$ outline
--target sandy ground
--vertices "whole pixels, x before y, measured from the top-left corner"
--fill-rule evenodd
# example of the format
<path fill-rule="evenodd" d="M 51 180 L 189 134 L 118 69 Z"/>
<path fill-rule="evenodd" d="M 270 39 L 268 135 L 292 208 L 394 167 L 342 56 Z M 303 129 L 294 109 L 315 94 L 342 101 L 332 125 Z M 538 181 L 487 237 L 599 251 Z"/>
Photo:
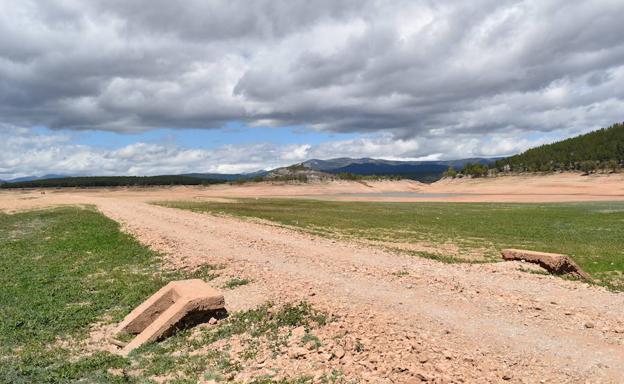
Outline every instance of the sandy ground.
<path fill-rule="evenodd" d="M 224 293 L 229 311 L 249 308 L 270 300 L 279 303 L 307 300 L 315 306 L 339 318 L 319 334 L 324 350 L 303 356 L 284 355 L 250 364 L 242 374 L 250 377 L 259 371 L 278 367 L 289 372 L 305 373 L 341 369 L 347 377 L 374 383 L 432 382 L 595 383 L 624 383 L 624 296 L 582 283 L 520 271 L 527 266 L 514 262 L 473 265 L 447 264 L 390 252 L 381 248 L 323 238 L 276 226 L 149 205 L 144 201 L 182 198 L 193 199 L 244 196 L 301 195 L 368 188 L 397 190 L 426 188 L 430 191 L 491 191 L 496 196 L 511 188 L 503 178 L 479 183 L 471 181 L 447 181 L 428 187 L 412 182 L 384 183 L 370 187 L 345 183 L 329 186 L 268 186 L 134 190 L 27 193 L 0 193 L 0 209 L 11 211 L 61 204 L 93 204 L 106 215 L 123 224 L 124 229 L 152 248 L 166 252 L 169 265 L 186 267 L 208 263 L 225 265 L 221 279 L 235 277 L 251 279 L 252 283 Z M 594 200 L 623 200 L 622 176 L 606 176 L 593 179 L 558 175 L 534 180 L 528 179 L 514 189 L 519 201 L 524 201 L 527 191 L 537 196 Z M 342 358 L 331 358 L 340 349 Z"/>
<path fill-rule="evenodd" d="M 272 197 L 285 198 L 305 198 L 354 201 L 397 201 L 412 202 L 423 201 L 484 202 L 563 202 L 586 201 L 624 201 L 624 173 L 614 174 L 599 174 L 584 176 L 579 173 L 563 173 L 540 176 L 505 176 L 481 179 L 445 179 L 432 184 L 425 184 L 412 180 L 354 182 L 342 181 L 304 184 L 280 183 L 249 183 L 241 185 L 231 185 L 227 184 L 204 187 L 126 188 L 72 189 L 46 190 L 44 196 L 39 190 L 16 191 L 0 190 L 0 200 L 5 209 L 18 209 L 55 204 L 65 204 L 84 197 L 114 197 L 138 201 L 179 200 L 202 200 L 238 198 Z"/>

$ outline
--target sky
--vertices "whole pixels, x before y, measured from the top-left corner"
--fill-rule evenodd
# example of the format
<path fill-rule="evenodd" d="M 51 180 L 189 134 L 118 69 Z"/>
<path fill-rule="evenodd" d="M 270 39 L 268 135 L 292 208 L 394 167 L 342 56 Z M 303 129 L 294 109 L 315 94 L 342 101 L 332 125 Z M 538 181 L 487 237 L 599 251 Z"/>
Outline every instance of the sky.
<path fill-rule="evenodd" d="M 181 2 L 166 0 L 0 0 L 0 179 L 47 174 L 96 175 L 146 175 L 197 172 L 239 173 L 273 168 L 314 158 L 363 157 L 413 160 L 503 156 L 624 121 L 624 0 L 565 1 L 561 0 L 512 1 L 498 0 L 451 1 L 315 0 L 188 0 Z"/>

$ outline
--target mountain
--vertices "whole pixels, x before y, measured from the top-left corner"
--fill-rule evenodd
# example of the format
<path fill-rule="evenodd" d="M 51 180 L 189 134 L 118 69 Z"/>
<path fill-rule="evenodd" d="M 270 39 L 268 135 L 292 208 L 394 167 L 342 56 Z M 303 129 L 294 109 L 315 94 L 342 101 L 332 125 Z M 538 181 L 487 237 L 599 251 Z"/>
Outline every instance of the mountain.
<path fill-rule="evenodd" d="M 550 144 L 530 149 L 520 154 L 499 160 L 494 165 L 500 170 L 508 170 L 516 172 L 529 172 L 563 170 L 582 170 L 588 173 L 598 168 L 617 170 L 624 161 L 624 123 L 620 123 L 585 134 Z"/>
<path fill-rule="evenodd" d="M 311 180 L 320 179 L 340 174 L 350 174 L 362 176 L 399 176 L 425 182 L 432 182 L 441 178 L 443 172 L 450 167 L 461 169 L 465 164 L 474 163 L 489 165 L 498 159 L 477 158 L 439 161 L 399 161 L 365 158 L 336 158 L 327 160 L 313 159 L 286 167 L 277 168 L 269 171 L 263 170 L 255 172 L 239 174 L 195 173 L 146 177 L 135 177 L 115 176 L 107 177 L 54 175 L 34 176 L 17 178 L 10 180 L 0 181 L 0 183 L 12 183 L 3 187 L 20 187 L 25 188 L 43 186 L 55 187 L 60 186 L 102 186 L 125 185 L 167 185 L 211 183 L 221 181 L 251 180 L 255 178 Z"/>
<path fill-rule="evenodd" d="M 472 158 L 453 160 L 410 161 L 401 161 L 366 158 L 336 158 L 325 160 L 313 159 L 305 161 L 302 164 L 312 169 L 325 172 L 346 167 L 353 165 L 382 166 L 414 166 L 416 167 L 434 165 L 441 165 L 446 167 L 450 166 L 457 167 L 461 167 L 468 163 L 477 163 L 490 164 L 500 158 L 489 159 L 491 158 Z"/>
<path fill-rule="evenodd" d="M 302 163 L 302 165 L 314 170 L 333 174 L 348 173 L 365 176 L 378 175 L 394 175 L 426 182 L 432 182 L 441 178 L 444 171 L 451 167 L 459 170 L 465 165 L 469 163 L 476 163 L 487 165 L 494 163 L 498 159 L 476 158 L 453 160 L 425 161 L 399 161 L 365 158 L 354 159 L 350 158 L 337 158 L 326 160 L 312 159 Z"/>

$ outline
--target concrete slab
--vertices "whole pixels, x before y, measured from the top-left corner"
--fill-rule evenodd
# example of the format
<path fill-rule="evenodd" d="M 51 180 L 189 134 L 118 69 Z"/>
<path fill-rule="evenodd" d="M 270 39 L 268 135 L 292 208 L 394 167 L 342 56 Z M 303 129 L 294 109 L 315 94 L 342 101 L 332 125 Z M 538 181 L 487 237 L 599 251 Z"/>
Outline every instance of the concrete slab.
<path fill-rule="evenodd" d="M 225 302 L 222 294 L 200 279 L 189 279 L 191 280 L 174 281 L 169 283 L 154 294 L 130 313 L 118 326 L 111 342 L 122 347 L 121 354 L 126 355 L 134 349 L 146 343 L 159 340 L 172 334 L 176 329 L 206 321 L 213 317 L 223 316 L 225 312 Z M 116 338 L 123 334 L 137 335 L 127 345 Z"/>

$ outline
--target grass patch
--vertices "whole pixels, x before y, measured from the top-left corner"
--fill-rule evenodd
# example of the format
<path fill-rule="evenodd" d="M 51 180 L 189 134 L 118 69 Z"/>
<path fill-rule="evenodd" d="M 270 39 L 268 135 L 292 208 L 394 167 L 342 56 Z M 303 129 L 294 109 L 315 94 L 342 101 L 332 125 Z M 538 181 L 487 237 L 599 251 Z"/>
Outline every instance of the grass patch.
<path fill-rule="evenodd" d="M 51 210 L 35 211 L 11 215 L 0 214 L 0 337 L 0 383 L 52 383 L 80 381 L 91 382 L 128 382 L 134 380 L 110 374 L 109 369 L 122 369 L 130 366 L 130 360 L 102 352 L 87 354 L 80 350 L 80 342 L 86 338 L 91 325 L 104 319 L 111 322 L 118 322 L 132 309 L 155 291 L 171 280 L 195 277 L 207 279 L 214 277 L 214 266 L 205 266 L 191 272 L 165 271 L 160 268 L 161 257 L 119 230 L 118 224 L 91 209 L 61 208 Z"/>
<path fill-rule="evenodd" d="M 249 284 L 250 280 L 247 279 L 233 278 L 229 280 L 222 286 L 226 289 L 232 289 Z"/>
<path fill-rule="evenodd" d="M 168 202 L 161 205 L 195 211 L 265 219 L 318 234 L 359 238 L 375 241 L 403 243 L 456 244 L 460 254 L 482 253 L 481 261 L 498 259 L 500 248 L 520 248 L 568 254 L 585 270 L 595 278 L 613 286 L 624 286 L 621 273 L 624 269 L 624 202 L 535 204 L 487 203 L 414 203 L 346 202 L 283 199 L 240 199 L 233 203 L 203 202 Z M 453 255 L 441 255 L 428 252 L 412 251 L 416 255 L 437 259 L 446 262 L 457 262 L 463 260 Z"/>

